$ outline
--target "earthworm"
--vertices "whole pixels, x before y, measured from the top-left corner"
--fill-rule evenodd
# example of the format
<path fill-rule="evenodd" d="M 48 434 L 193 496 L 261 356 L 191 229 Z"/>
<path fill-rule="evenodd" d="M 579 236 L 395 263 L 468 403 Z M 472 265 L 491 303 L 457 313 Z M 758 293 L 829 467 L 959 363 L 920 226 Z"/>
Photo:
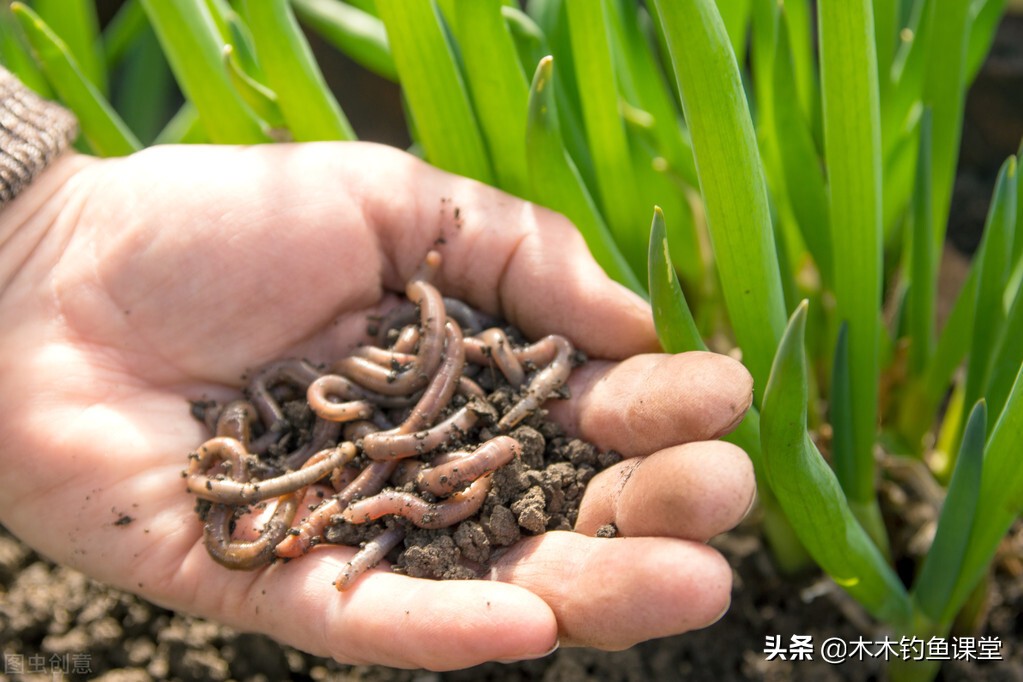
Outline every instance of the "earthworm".
<path fill-rule="evenodd" d="M 547 366 L 536 373 L 526 390 L 524 397 L 509 410 L 500 420 L 497 425 L 498 430 L 506 432 L 512 429 L 523 419 L 538 408 L 556 391 L 565 384 L 572 369 L 571 356 L 573 349 L 570 343 L 563 337 L 556 335 L 550 335 L 533 345 L 539 352 L 547 353 L 549 348 L 554 348 L 553 357 Z"/>
<path fill-rule="evenodd" d="M 335 587 L 340 591 L 345 591 L 361 575 L 378 564 L 405 537 L 405 529 L 400 526 L 394 526 L 387 529 L 365 544 L 350 561 L 346 563 L 334 583 Z"/>
<path fill-rule="evenodd" d="M 214 504 L 208 512 L 204 529 L 204 540 L 207 550 L 213 559 L 230 569 L 252 569 L 270 562 L 274 555 L 274 549 L 286 535 L 296 513 L 301 495 L 301 491 L 282 496 L 277 500 L 273 513 L 257 539 L 250 541 L 231 540 L 231 525 L 233 518 L 233 507 L 223 504 Z"/>
<path fill-rule="evenodd" d="M 251 426 L 257 421 L 257 415 L 254 407 L 248 400 L 234 400 L 227 404 L 220 412 L 217 418 L 215 432 L 217 436 L 232 438 L 242 443 L 246 448 L 250 440 Z"/>
<path fill-rule="evenodd" d="M 415 306 L 406 300 L 393 308 L 380 319 L 376 339 L 379 347 L 386 347 L 391 334 L 396 330 L 402 329 L 392 347 L 397 350 L 405 330 L 415 323 L 417 315 Z M 495 318 L 479 311 L 457 299 L 446 297 L 442 297 L 446 315 L 459 324 L 465 334 L 469 336 L 477 334 L 485 328 L 491 326 L 496 322 Z"/>
<path fill-rule="evenodd" d="M 357 497 L 367 497 L 379 492 L 398 464 L 393 461 L 371 463 L 347 486 L 340 492 L 319 505 L 277 545 L 276 552 L 277 556 L 293 558 L 306 553 L 322 536 L 325 529 L 330 523 L 331 519 L 342 511 Z"/>
<path fill-rule="evenodd" d="M 513 388 L 517 388 L 525 382 L 525 373 L 521 363 L 514 352 L 510 341 L 504 331 L 498 328 L 490 328 L 478 334 L 474 337 L 468 337 L 464 340 L 467 359 L 472 362 L 486 366 L 493 364 L 499 369 Z"/>
<path fill-rule="evenodd" d="M 249 455 L 242 442 L 232 437 L 220 436 L 208 440 L 194 453 L 190 455 L 189 465 L 185 472 L 187 483 L 191 491 L 193 484 L 205 487 L 205 483 L 199 483 L 200 479 L 212 480 L 205 472 L 211 471 L 215 466 L 220 465 L 229 472 L 237 472 L 237 477 L 247 477 L 248 472 L 247 465 Z"/>
<path fill-rule="evenodd" d="M 415 480 L 416 486 L 421 490 L 439 497 L 443 497 L 462 489 L 468 484 L 484 475 L 492 473 L 521 454 L 521 447 L 517 441 L 507 436 L 498 436 L 485 442 L 472 453 L 463 452 L 453 453 L 443 461 L 420 470 Z"/>
<path fill-rule="evenodd" d="M 307 401 L 311 409 L 322 419 L 337 422 L 345 422 L 370 418 L 377 407 L 370 401 L 366 400 L 353 399 L 351 392 L 347 390 L 347 381 L 337 375 L 323 375 L 309 385 L 307 392 Z M 343 401 L 336 401 L 335 397 L 343 398 Z"/>
<path fill-rule="evenodd" d="M 276 384 L 286 382 L 299 386 L 304 389 L 321 374 L 315 367 L 306 361 L 297 359 L 287 359 L 273 363 L 262 369 L 255 375 L 250 383 L 249 390 L 250 398 L 264 422 L 270 427 L 280 421 L 284 421 L 285 417 L 279 405 L 270 392 L 270 388 Z"/>
<path fill-rule="evenodd" d="M 409 352 L 386 349 L 374 346 L 359 346 L 352 351 L 352 356 L 359 357 L 396 372 L 401 371 L 415 362 L 417 356 Z M 416 329 L 413 327 L 406 327 L 405 329 Z"/>
<path fill-rule="evenodd" d="M 306 463 L 314 454 L 330 447 L 337 442 L 341 431 L 341 423 L 320 418 L 316 418 L 309 441 L 298 449 L 287 455 L 284 461 L 284 469 L 289 470 L 298 469 Z"/>
<path fill-rule="evenodd" d="M 447 319 L 442 298 L 436 288 L 429 284 L 428 279 L 440 265 L 440 254 L 431 250 L 420 270 L 406 286 L 406 297 L 419 307 L 420 327 L 419 349 L 414 361 L 399 371 L 394 371 L 388 367 L 382 367 L 364 358 L 356 356 L 346 358 L 332 365 L 332 372 L 345 376 L 366 388 L 387 395 L 400 395 L 412 393 L 427 385 L 440 362 L 444 343 L 444 327 Z"/>
<path fill-rule="evenodd" d="M 402 434 L 393 432 L 396 430 L 378 432 L 363 439 L 363 451 L 367 457 L 376 460 L 399 459 L 434 450 L 464 434 L 475 425 L 479 416 L 475 405 L 471 407 L 467 404 L 456 411 L 446 419 L 432 427 L 417 432 Z"/>
<path fill-rule="evenodd" d="M 370 522 L 386 515 L 395 515 L 405 518 L 420 528 L 429 529 L 444 528 L 464 520 L 476 513 L 482 506 L 492 482 L 492 475 L 488 474 L 476 480 L 464 490 L 453 494 L 440 502 L 431 503 L 412 493 L 393 490 L 388 490 L 354 502 L 340 512 L 341 518 L 349 523 L 358 524 Z"/>
<path fill-rule="evenodd" d="M 234 509 L 225 504 L 213 504 L 207 515 L 204 531 L 204 541 L 210 555 L 219 563 L 231 569 L 251 569 L 269 563 L 275 554 L 275 548 L 286 538 L 304 492 L 303 488 L 279 497 L 276 501 L 274 511 L 257 539 L 250 541 L 231 540 L 231 529 Z M 303 467 L 308 469 L 315 467 L 321 462 L 329 460 L 329 451 L 322 451 L 312 458 Z M 243 482 L 246 477 L 237 476 L 235 480 Z"/>
<path fill-rule="evenodd" d="M 248 482 L 214 478 L 192 471 L 191 465 L 186 479 L 189 490 L 201 498 L 218 503 L 240 505 L 253 503 L 294 492 L 319 480 L 356 457 L 356 447 L 345 441 L 336 447 L 318 452 L 303 468 L 264 481 Z M 215 438 L 200 447 L 200 451 L 218 453 L 220 449 L 236 446 L 227 444 L 234 439 Z M 240 448 L 240 442 L 232 441 Z M 204 460 L 201 453 L 198 460 Z"/>
<path fill-rule="evenodd" d="M 449 402 L 459 384 L 459 379 L 464 363 L 464 352 L 461 333 L 456 323 L 446 322 L 444 328 L 447 341 L 441 363 L 419 401 L 404 422 L 394 429 L 370 434 L 364 437 L 362 446 L 364 454 L 372 459 L 387 459 L 409 456 L 417 452 L 416 448 L 409 449 L 409 438 L 400 439 L 403 445 L 398 445 L 395 439 L 402 436 L 412 435 L 413 441 L 420 440 L 418 433 L 430 425 Z"/>

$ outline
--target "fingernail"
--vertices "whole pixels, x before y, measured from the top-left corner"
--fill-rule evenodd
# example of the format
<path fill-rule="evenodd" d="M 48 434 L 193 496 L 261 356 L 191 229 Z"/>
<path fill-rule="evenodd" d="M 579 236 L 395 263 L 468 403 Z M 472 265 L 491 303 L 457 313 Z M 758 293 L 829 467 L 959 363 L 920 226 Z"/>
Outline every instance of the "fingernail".
<path fill-rule="evenodd" d="M 741 518 L 740 523 L 748 517 L 755 507 L 757 502 L 758 496 L 755 490 L 751 498 L 750 502 L 745 512 Z"/>
<path fill-rule="evenodd" d="M 516 663 L 518 662 L 543 658 L 552 654 L 560 647 L 560 640 L 556 640 L 553 646 L 547 651 L 539 655 L 525 656 L 519 658 L 503 659 L 498 659 L 497 663 L 508 664 Z"/>

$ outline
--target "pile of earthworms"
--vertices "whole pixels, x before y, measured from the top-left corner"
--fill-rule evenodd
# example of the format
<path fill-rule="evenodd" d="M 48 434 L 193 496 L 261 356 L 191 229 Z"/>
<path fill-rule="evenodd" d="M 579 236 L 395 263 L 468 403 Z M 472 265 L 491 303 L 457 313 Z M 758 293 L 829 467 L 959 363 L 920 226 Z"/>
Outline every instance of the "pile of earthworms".
<path fill-rule="evenodd" d="M 432 251 L 405 288 L 407 300 L 378 321 L 377 345 L 364 345 L 323 371 L 307 361 L 291 359 L 275 362 L 254 373 L 243 398 L 222 405 L 206 404 L 198 412 L 215 434 L 191 454 L 184 474 L 188 490 L 204 501 L 196 506 L 204 523 L 204 542 L 213 559 L 231 569 L 253 569 L 279 558 L 296 558 L 323 541 L 326 529 L 334 523 L 365 524 L 390 516 L 400 519 L 366 541 L 334 583 L 342 591 L 399 545 L 410 526 L 434 530 L 454 525 L 478 513 L 490 489 L 494 472 L 521 455 L 521 443 L 507 435 L 551 397 L 559 395 L 573 367 L 575 353 L 568 340 L 553 334 L 531 344 L 516 344 L 493 321 L 460 301 L 443 298 L 431 281 L 440 264 L 440 254 Z M 501 415 L 487 399 L 486 391 L 473 379 L 487 368 L 499 372 L 517 396 Z M 248 512 L 271 507 L 273 511 L 256 540 L 233 539 L 234 523 Z M 316 417 L 304 437 L 297 437 L 284 407 L 301 395 Z M 324 499 L 296 524 L 300 504 L 312 488 Z M 482 426 L 487 439 L 480 443 L 466 443 L 469 432 L 479 433 Z"/>

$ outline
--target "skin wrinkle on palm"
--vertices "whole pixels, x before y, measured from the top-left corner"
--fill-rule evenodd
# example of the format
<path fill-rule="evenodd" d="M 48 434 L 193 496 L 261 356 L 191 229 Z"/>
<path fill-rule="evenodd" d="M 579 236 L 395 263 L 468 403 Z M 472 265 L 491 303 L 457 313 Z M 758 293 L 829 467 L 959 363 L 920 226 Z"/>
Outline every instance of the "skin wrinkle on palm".
<path fill-rule="evenodd" d="M 0 214 L 0 316 L 20 323 L 0 331 L 0 357 L 21 358 L 0 374 L 0 405 L 9 417 L 1 423 L 0 521 L 37 550 L 109 584 L 139 593 L 153 601 L 342 661 L 447 670 L 488 660 L 541 656 L 555 643 L 615 648 L 708 625 L 727 604 L 731 571 L 717 552 L 701 543 L 737 523 L 753 495 L 752 471 L 745 455 L 731 445 L 702 443 L 734 421 L 750 398 L 750 377 L 737 362 L 708 354 L 658 355 L 649 307 L 603 275 L 570 223 L 562 217 L 377 144 L 355 143 L 233 147 L 156 147 L 122 159 L 99 160 L 68 153 Z M 531 339 L 562 332 L 591 359 L 568 379 L 574 401 L 554 405 L 551 414 L 568 431 L 633 458 L 648 457 L 642 489 L 627 487 L 617 508 L 631 520 L 614 541 L 561 532 L 546 533 L 501 558 L 490 581 L 420 581 L 383 571 L 366 576 L 334 608 L 322 607 L 338 596 L 331 583 L 356 551 L 339 546 L 256 572 L 220 571 L 206 553 L 192 498 L 169 480 L 180 480 L 181 456 L 204 438 L 203 427 L 180 407 L 197 394 L 224 401 L 237 393 L 238 377 L 276 357 L 332 358 L 368 341 L 364 320 L 390 311 L 411 274 L 439 237 L 445 238 L 438 288 L 490 315 L 501 314 Z M 580 581 L 573 588 L 618 597 L 582 603 L 563 591 L 561 565 L 570 565 Z M 612 503 L 596 478 L 586 490 L 580 524 Z M 686 528 L 643 514 L 648 499 L 676 507 L 670 518 L 688 517 Z M 266 615 L 282 605 L 309 615 L 286 626 Z M 682 473 L 693 481 L 716 480 L 688 498 L 674 483 Z M 111 508 L 131 509 L 134 523 L 120 527 L 108 522 Z M 462 208 L 461 225 L 451 225 L 451 204 Z M 404 612 L 431 613 L 430 619 L 404 621 Z M 405 623 L 400 641 L 389 635 L 395 622 Z M 475 609 L 484 599 L 492 604 L 485 615 Z M 654 570 L 682 564 L 687 572 Z M 60 486 L 59 505 L 47 492 Z M 439 624 L 461 622 L 457 633 Z M 615 467 L 597 477 L 615 479 Z M 254 309 L 252 291 L 263 292 Z"/>

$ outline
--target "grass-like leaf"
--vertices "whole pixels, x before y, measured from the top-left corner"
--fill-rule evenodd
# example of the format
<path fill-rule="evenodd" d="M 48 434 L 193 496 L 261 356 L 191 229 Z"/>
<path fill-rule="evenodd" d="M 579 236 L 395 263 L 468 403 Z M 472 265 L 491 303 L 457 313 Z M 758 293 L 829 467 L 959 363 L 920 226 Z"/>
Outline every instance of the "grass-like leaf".
<path fill-rule="evenodd" d="M 147 26 L 148 22 L 145 12 L 139 0 L 127 0 L 120 8 L 103 30 L 102 37 L 107 70 L 112 70 L 120 64 L 130 48 L 141 35 Z"/>
<path fill-rule="evenodd" d="M 974 306 L 974 316 L 967 369 L 964 399 L 966 405 L 972 405 L 982 396 L 989 382 L 992 358 L 992 346 L 998 338 L 1004 319 L 1003 294 L 1010 267 L 1009 259 L 1012 252 L 1013 233 L 1016 220 L 1017 182 L 1015 157 L 1010 157 L 1001 167 L 985 225 L 983 237 L 975 258 L 975 268 L 980 270 Z"/>
<path fill-rule="evenodd" d="M 701 337 L 683 292 L 671 259 L 664 217 L 660 207 L 655 207 L 649 242 L 648 259 L 648 288 L 656 331 L 662 347 L 667 353 L 679 353 L 694 350 L 708 350 Z"/>
<path fill-rule="evenodd" d="M 930 170 L 932 143 L 932 131 L 930 110 L 926 110 L 920 123 L 920 139 L 911 214 L 911 228 L 908 232 L 910 245 L 909 254 L 911 287 L 908 304 L 909 368 L 914 377 L 921 376 L 933 352 L 937 274 L 936 264 L 940 246 L 935 244 L 932 236 Z"/>
<path fill-rule="evenodd" d="M 809 124 L 800 108 L 796 82 L 792 77 L 795 65 L 791 49 L 787 21 L 781 20 L 778 24 L 773 74 L 774 88 L 774 123 L 789 202 L 795 215 L 801 234 L 826 284 L 830 285 L 833 277 L 831 238 L 829 224 L 827 187 Z"/>
<path fill-rule="evenodd" d="M 223 52 L 224 63 L 231 81 L 238 92 L 251 109 L 272 128 L 281 128 L 286 127 L 286 122 L 280 108 L 277 96 L 274 92 L 253 78 L 244 70 L 232 45 L 224 45 Z"/>
<path fill-rule="evenodd" d="M 588 145 L 593 159 L 599 204 L 616 241 L 635 271 L 642 273 L 646 251 L 646 233 L 636 229 L 637 216 L 646 214 L 647 207 L 641 206 L 633 173 L 628 139 L 620 112 L 618 78 L 609 45 L 610 31 L 608 24 L 609 3 L 605 0 L 566 0 L 571 46 Z"/>
<path fill-rule="evenodd" d="M 163 144 L 194 144 L 210 142 L 198 114 L 198 111 L 193 103 L 186 101 L 159 133 L 153 143 L 154 145 Z"/>
<path fill-rule="evenodd" d="M 690 131 L 714 254 L 729 315 L 746 364 L 758 386 L 765 386 L 773 352 L 785 326 L 783 295 L 763 171 L 738 67 L 725 29 L 712 0 L 688 0 L 681 2 L 653 0 L 667 43 Z"/>
<path fill-rule="evenodd" d="M 141 144 L 101 94 L 82 72 L 62 41 L 32 10 L 20 3 L 14 3 L 10 6 L 30 43 L 40 65 L 48 81 L 60 98 L 77 116 L 82 133 L 94 151 L 101 156 L 117 156 L 129 154 L 141 148 Z"/>
<path fill-rule="evenodd" d="M 829 186 L 835 294 L 837 318 L 849 324 L 850 383 L 856 475 L 845 483 L 848 496 L 862 508 L 875 500 L 873 445 L 876 435 L 882 266 L 881 149 L 879 99 L 871 5 L 870 0 L 822 3 L 819 18 L 825 152 Z M 876 528 L 870 535 L 880 535 Z"/>
<path fill-rule="evenodd" d="M 980 400 L 973 409 L 968 419 L 955 467 L 940 516 L 933 543 L 925 558 L 920 572 L 914 584 L 912 595 L 915 605 L 931 622 L 948 625 L 960 605 L 951 603 L 950 599 L 968 545 L 977 507 L 981 481 L 987 418 L 985 402 Z"/>
<path fill-rule="evenodd" d="M 529 15 L 517 8 L 503 4 L 501 8 L 502 14 L 514 43 L 524 73 L 530 72 L 543 56 L 549 53 L 545 34 L 538 24 Z"/>
<path fill-rule="evenodd" d="M 129 128 L 146 144 L 150 143 L 166 123 L 177 94 L 173 77 L 155 34 L 149 24 L 143 21 L 141 30 L 128 49 L 128 53 L 119 73 L 118 87 L 113 90 L 112 103 Z"/>
<path fill-rule="evenodd" d="M 514 42 L 501 12 L 502 0 L 454 0 L 453 30 L 460 48 L 473 105 L 490 153 L 499 187 L 519 196 L 527 196 L 528 184 L 525 150 L 526 125 L 529 91 L 525 73 L 521 68 Z"/>
<path fill-rule="evenodd" d="M 94 0 L 33 0 L 32 7 L 39 16 L 62 41 L 82 72 L 102 95 L 107 93 L 107 84 L 105 62 L 102 50 L 103 46 L 99 31 L 99 24 Z"/>
<path fill-rule="evenodd" d="M 292 4 L 299 19 L 362 66 L 388 80 L 397 81 L 397 72 L 391 53 L 383 23 L 377 17 L 349 4 L 336 0 L 292 0 Z"/>
<path fill-rule="evenodd" d="M 765 470 L 772 489 L 803 544 L 820 566 L 874 616 L 886 622 L 908 622 L 910 610 L 908 597 L 899 580 L 851 511 L 835 475 L 815 447 L 806 432 L 807 372 L 804 350 L 804 341 L 807 307 L 804 301 L 793 314 L 777 352 L 765 393 L 761 413 L 761 439 Z"/>
<path fill-rule="evenodd" d="M 53 99 L 53 92 L 41 70 L 30 52 L 22 31 L 9 6 L 0 4 L 0 62 L 25 85 L 46 99 Z"/>
<path fill-rule="evenodd" d="M 1016 379 L 1007 402 L 990 434 L 984 456 L 984 462 L 977 508 L 962 566 L 947 608 L 951 610 L 959 608 L 987 570 L 1001 540 L 1023 509 L 1023 468 L 1019 464 L 1020 444 L 1023 440 L 1023 372 L 1017 372 Z"/>
<path fill-rule="evenodd" d="M 188 100 L 193 101 L 211 142 L 227 144 L 244 144 L 270 141 L 260 121 L 243 102 L 231 85 L 221 54 L 223 40 L 204 0 L 177 0 L 171 3 L 160 0 L 141 0 L 149 19 L 155 30 L 177 80 Z"/>
<path fill-rule="evenodd" d="M 355 133 L 326 83 L 309 46 L 286 0 L 243 0 L 243 12 L 254 40 L 257 56 L 266 76 L 269 88 L 276 93 L 278 104 L 295 141 L 340 140 L 355 140 Z"/>
<path fill-rule="evenodd" d="M 706 351 L 707 347 L 700 335 L 673 266 L 663 213 L 659 207 L 655 207 L 649 243 L 648 270 L 648 288 L 655 326 L 662 348 L 668 353 L 679 353 L 691 351 Z M 756 407 L 751 407 L 742 422 L 724 439 L 743 448 L 751 458 L 758 477 L 763 475 L 760 451 L 759 414 Z M 768 499 L 772 504 L 767 505 L 768 514 L 778 514 L 770 490 L 761 488 L 760 493 L 762 502 Z M 771 520 L 777 525 L 784 524 L 784 519 L 776 518 Z"/>
<path fill-rule="evenodd" d="M 419 140 L 429 161 L 440 168 L 492 184 L 494 175 L 484 141 L 453 51 L 442 25 L 442 20 L 433 2 L 429 0 L 377 0 L 376 7 L 386 28 L 389 42 L 408 105 L 412 113 Z"/>
<path fill-rule="evenodd" d="M 530 88 L 526 143 L 527 159 L 532 195 L 536 201 L 562 213 L 577 226 L 595 259 L 611 277 L 639 293 L 643 292 L 642 286 L 617 247 L 592 198 L 589 194 L 571 158 L 564 148 L 553 91 L 553 58 L 548 56 L 539 63 Z"/>
<path fill-rule="evenodd" d="M 933 146 L 931 172 L 933 230 L 940 240 L 946 229 L 956 165 L 959 151 L 966 82 L 966 59 L 970 25 L 970 0 L 945 0 L 941 2 L 928 2 L 924 20 L 929 22 L 930 42 L 927 51 L 923 93 L 925 105 L 933 109 Z"/>
<path fill-rule="evenodd" d="M 989 52 L 1002 17 L 1009 0 L 980 0 L 971 4 L 971 22 L 966 61 L 966 83 L 972 83 Z"/>
<path fill-rule="evenodd" d="M 616 57 L 615 70 L 620 82 L 622 108 L 628 111 L 629 105 L 635 105 L 647 114 L 646 125 L 627 128 L 632 160 L 630 164 L 636 176 L 635 182 L 642 206 L 660 204 L 672 217 L 673 228 L 668 233 L 673 261 L 687 285 L 696 288 L 705 286 L 707 270 L 684 186 L 695 188 L 698 184 L 691 145 L 681 121 L 681 114 L 675 102 L 670 84 L 640 24 L 643 14 L 628 3 L 612 2 L 608 7 L 608 19 L 612 54 Z"/>

